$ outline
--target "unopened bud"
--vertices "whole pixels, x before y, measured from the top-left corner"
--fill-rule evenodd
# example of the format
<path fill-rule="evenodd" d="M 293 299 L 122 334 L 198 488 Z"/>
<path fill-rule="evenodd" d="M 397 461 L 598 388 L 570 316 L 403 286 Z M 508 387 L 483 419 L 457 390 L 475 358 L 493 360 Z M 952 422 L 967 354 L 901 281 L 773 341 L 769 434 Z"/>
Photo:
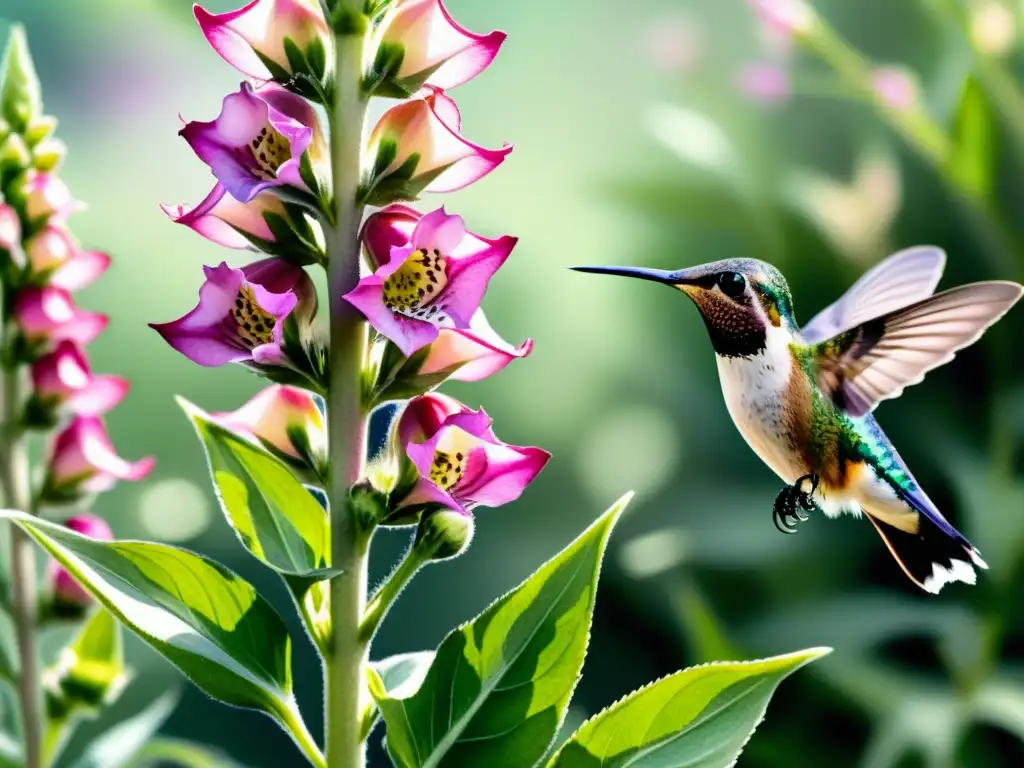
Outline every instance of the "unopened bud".
<path fill-rule="evenodd" d="M 32 159 L 30 151 L 23 138 L 18 133 L 10 133 L 0 146 L 0 172 L 5 176 L 21 171 L 29 166 Z"/>
<path fill-rule="evenodd" d="M 349 510 L 351 517 L 356 523 L 358 531 L 370 531 L 381 521 L 386 517 L 387 507 L 385 496 L 368 481 L 364 480 L 351 487 L 349 491 Z"/>
<path fill-rule="evenodd" d="M 67 145 L 59 139 L 52 138 L 41 141 L 33 148 L 32 152 L 34 168 L 41 172 L 47 172 L 52 171 L 60 165 L 67 153 Z"/>
<path fill-rule="evenodd" d="M 453 558 L 462 553 L 471 543 L 475 527 L 472 515 L 467 512 L 445 508 L 441 508 L 433 511 L 424 513 L 420 521 L 413 545 L 425 561 L 435 561 Z"/>
<path fill-rule="evenodd" d="M 57 118 L 49 115 L 42 115 L 31 122 L 25 132 L 25 137 L 29 145 L 34 147 L 41 142 L 51 136 L 54 132 L 58 123 Z"/>

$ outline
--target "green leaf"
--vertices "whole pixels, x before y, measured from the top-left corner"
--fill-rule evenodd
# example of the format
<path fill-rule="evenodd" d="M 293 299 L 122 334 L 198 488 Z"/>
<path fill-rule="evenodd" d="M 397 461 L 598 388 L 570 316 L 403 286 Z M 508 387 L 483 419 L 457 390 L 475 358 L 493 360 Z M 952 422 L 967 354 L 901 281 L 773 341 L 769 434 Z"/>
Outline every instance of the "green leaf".
<path fill-rule="evenodd" d="M 585 656 L 601 562 L 609 534 L 630 498 L 626 495 L 578 538 L 510 593 L 498 600 L 474 620 L 450 633 L 441 644 L 421 686 L 414 692 L 388 692 L 380 675 L 370 669 L 370 690 L 387 725 L 387 747 L 397 766 L 441 766 L 484 765 L 493 768 L 533 765 L 544 755 L 563 718 Z"/>
<path fill-rule="evenodd" d="M 179 739 L 161 738 L 148 743 L 130 764 L 131 768 L 164 768 L 169 765 L 177 766 L 181 768 L 242 768 L 241 764 L 235 761 L 217 749 Z"/>
<path fill-rule="evenodd" d="M 991 108 L 984 90 L 972 74 L 966 79 L 953 121 L 951 148 L 948 160 L 949 172 L 962 184 L 979 196 L 988 196 L 993 190 L 996 178 L 996 127 Z"/>
<path fill-rule="evenodd" d="M 180 691 L 175 690 L 164 693 L 142 709 L 103 732 L 88 746 L 80 757 L 71 764 L 71 768 L 120 768 L 130 762 L 157 733 L 172 713 L 180 700 Z"/>
<path fill-rule="evenodd" d="M 41 86 L 30 54 L 24 29 L 21 25 L 14 25 L 11 29 L 4 57 L 3 68 L 0 74 L 0 115 L 16 133 L 24 133 L 32 122 L 41 116 L 42 110 Z"/>
<path fill-rule="evenodd" d="M 172 546 L 140 541 L 96 541 L 65 528 L 15 511 L 6 510 L 1 513 L 27 532 L 80 582 L 104 607 L 167 659 L 210 696 L 228 704 L 260 710 L 276 718 L 317 766 L 323 761 L 300 717 L 293 694 L 290 664 L 291 641 L 283 620 L 249 583 L 213 560 Z"/>
<path fill-rule="evenodd" d="M 0 732 L 0 768 L 22 768 L 24 764 L 23 748 L 19 741 L 13 736 L 5 732 Z"/>
<path fill-rule="evenodd" d="M 330 535 L 328 514 L 285 464 L 265 450 L 219 425 L 197 407 L 180 398 L 180 403 L 192 421 L 204 446 L 220 504 L 227 520 L 243 545 L 256 557 L 280 573 L 314 579 L 330 577 Z"/>
<path fill-rule="evenodd" d="M 424 651 L 394 655 L 370 664 L 381 680 L 387 692 L 395 696 L 410 695 L 420 687 L 436 655 L 434 651 Z"/>
<path fill-rule="evenodd" d="M 369 664 L 379 678 L 388 694 L 397 697 L 407 697 L 415 693 L 421 685 L 435 657 L 434 650 L 394 655 Z M 379 711 L 374 705 L 364 715 L 362 725 L 364 740 L 380 719 Z"/>
<path fill-rule="evenodd" d="M 753 662 L 717 662 L 684 670 L 642 688 L 587 721 L 551 759 L 548 768 L 715 768 L 732 764 L 764 715 L 771 696 L 780 682 L 798 668 L 830 652 L 828 648 L 816 648 Z"/>

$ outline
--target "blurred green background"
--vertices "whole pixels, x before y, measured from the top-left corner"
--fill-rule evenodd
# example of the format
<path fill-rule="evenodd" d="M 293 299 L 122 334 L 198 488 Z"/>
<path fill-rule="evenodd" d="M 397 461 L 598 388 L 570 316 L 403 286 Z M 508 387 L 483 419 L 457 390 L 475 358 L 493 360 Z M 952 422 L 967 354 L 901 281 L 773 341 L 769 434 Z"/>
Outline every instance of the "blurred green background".
<path fill-rule="evenodd" d="M 979 344 L 876 413 L 927 492 L 980 549 L 993 567 L 975 588 L 955 584 L 936 598 L 913 588 L 863 521 L 814 519 L 789 538 L 774 530 L 770 508 L 781 483 L 752 455 L 727 417 L 702 320 L 681 296 L 646 284 L 589 277 L 564 269 L 573 264 L 634 264 L 672 269 L 736 255 L 770 259 L 788 276 L 802 321 L 836 298 L 863 270 L 893 249 L 920 243 L 940 244 L 950 254 L 944 286 L 980 279 L 1024 277 L 1021 156 L 997 98 L 976 107 L 983 129 L 974 161 L 992 172 L 981 206 L 971 203 L 808 56 L 785 55 L 763 40 L 744 0 L 449 0 L 453 16 L 472 30 L 505 29 L 510 39 L 487 75 L 455 91 L 468 137 L 489 146 L 511 141 L 517 149 L 496 173 L 467 191 L 423 202 L 461 213 L 477 233 L 521 237 L 515 255 L 492 283 L 485 305 L 494 327 L 512 342 L 535 337 L 535 353 L 484 383 L 446 388 L 472 406 L 485 405 L 502 440 L 546 447 L 555 458 L 521 502 L 481 514 L 473 547 L 454 563 L 428 569 L 402 596 L 375 644 L 375 656 L 434 647 L 453 624 L 471 617 L 552 555 L 625 490 L 636 489 L 638 497 L 614 537 L 602 579 L 591 649 L 569 720 L 575 723 L 653 678 L 710 658 L 751 657 L 816 645 L 834 645 L 835 653 L 784 684 L 740 766 L 1024 766 L 1024 424 L 1024 311 L 1019 307 Z M 97 507 L 121 537 L 150 537 L 184 544 L 220 559 L 268 591 L 284 613 L 289 605 L 282 586 L 246 555 L 218 514 L 195 435 L 172 401 L 178 393 L 209 410 L 233 409 L 259 388 L 243 369 L 201 369 L 163 345 L 145 323 L 176 318 L 194 305 L 203 263 L 246 261 L 167 221 L 157 203 L 199 202 L 212 185 L 208 170 L 176 135 L 180 119 L 211 119 L 240 77 L 207 47 L 184 0 L 0 0 L 0 23 L 24 22 L 43 83 L 46 107 L 71 150 L 62 175 L 90 208 L 72 222 L 83 244 L 113 253 L 114 268 L 80 300 L 113 316 L 110 328 L 89 350 L 96 369 L 132 377 L 133 393 L 108 419 L 113 439 L 125 457 L 155 454 L 159 467 L 146 483 L 117 487 Z M 934 0 L 832 0 L 815 5 L 838 31 L 877 63 L 898 63 L 917 72 L 927 110 L 945 130 L 954 125 L 958 101 L 973 62 L 970 44 L 951 11 L 981 4 Z M 190 687 L 164 731 L 219 746 L 246 766 L 298 765 L 288 738 L 261 715 L 222 707 Z M 147 649 L 132 641 L 129 657 L 140 672 L 110 717 L 134 709 L 181 680 Z M 299 697 L 315 730 L 320 670 L 294 621 Z M 743 90 L 755 60 L 788 70 L 789 98 L 770 104 Z M 375 543 L 372 579 L 383 577 L 404 545 L 406 534 L 384 532 Z M 1010 12 L 990 27 L 1016 38 L 1021 3 L 989 2 Z M 1014 64 L 1010 53 L 988 59 L 1006 75 Z M 226 10 L 238 3 L 209 0 L 210 10 Z M 376 732 L 373 759 L 384 765 Z"/>

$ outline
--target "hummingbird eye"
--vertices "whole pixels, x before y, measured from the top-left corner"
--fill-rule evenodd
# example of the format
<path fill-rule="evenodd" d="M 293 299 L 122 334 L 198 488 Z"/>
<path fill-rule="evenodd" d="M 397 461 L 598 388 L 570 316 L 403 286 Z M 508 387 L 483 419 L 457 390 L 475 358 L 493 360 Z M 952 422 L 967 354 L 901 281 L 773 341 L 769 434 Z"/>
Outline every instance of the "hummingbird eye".
<path fill-rule="evenodd" d="M 744 294 L 746 286 L 746 279 L 741 273 L 731 272 L 724 272 L 718 275 L 717 283 L 719 287 L 725 295 L 731 298 L 737 298 Z"/>

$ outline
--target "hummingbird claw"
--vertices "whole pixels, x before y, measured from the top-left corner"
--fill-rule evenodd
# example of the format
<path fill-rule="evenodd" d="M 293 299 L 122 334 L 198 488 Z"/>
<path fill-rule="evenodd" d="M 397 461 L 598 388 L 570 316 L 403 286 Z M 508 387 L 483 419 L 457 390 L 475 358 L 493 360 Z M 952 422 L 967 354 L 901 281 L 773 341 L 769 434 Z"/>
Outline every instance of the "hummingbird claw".
<path fill-rule="evenodd" d="M 797 533 L 796 523 L 805 522 L 809 519 L 808 515 L 803 514 L 801 510 L 809 512 L 814 510 L 816 505 L 813 500 L 813 494 L 817 489 L 820 479 L 815 475 L 805 475 L 797 480 L 793 485 L 785 487 L 778 495 L 773 506 L 773 522 L 779 531 L 786 534 Z M 808 481 L 810 485 L 809 491 L 805 485 Z"/>

